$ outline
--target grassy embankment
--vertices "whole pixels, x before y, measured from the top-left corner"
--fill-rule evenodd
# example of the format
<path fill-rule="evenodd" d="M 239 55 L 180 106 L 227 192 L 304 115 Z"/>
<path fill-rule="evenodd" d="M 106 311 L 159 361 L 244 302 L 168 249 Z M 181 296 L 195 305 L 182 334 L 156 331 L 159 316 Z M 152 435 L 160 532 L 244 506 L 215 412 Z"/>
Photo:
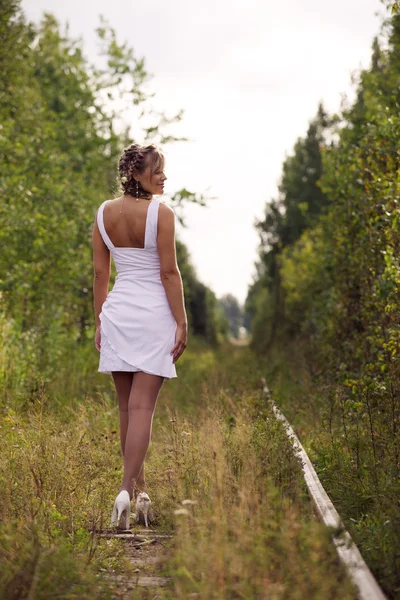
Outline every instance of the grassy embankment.
<path fill-rule="evenodd" d="M 276 402 L 293 426 L 308 454 L 322 482 L 369 567 L 389 598 L 400 599 L 400 508 L 399 503 L 400 481 L 386 453 L 385 437 L 379 435 L 380 427 L 385 427 L 385 414 L 382 407 L 382 425 L 377 420 L 372 431 L 368 421 L 358 418 L 356 409 L 349 420 L 348 401 L 340 385 L 328 381 L 315 360 L 315 373 L 311 373 L 304 359 L 304 349 L 301 343 L 293 343 L 282 348 L 275 347 L 269 358 L 269 384 Z M 371 445 L 371 433 L 374 439 Z"/>
<path fill-rule="evenodd" d="M 146 463 L 149 491 L 158 516 L 157 528 L 175 533 L 164 571 L 171 579 L 171 587 L 158 590 L 158 597 L 168 599 L 209 598 L 330 599 L 354 599 L 355 593 L 338 561 L 328 533 L 315 517 L 307 493 L 298 461 L 280 423 L 274 419 L 261 393 L 260 377 L 271 375 L 258 367 L 248 348 L 227 346 L 216 352 L 193 342 L 177 364 L 179 378 L 166 383 L 159 398 L 153 428 L 153 437 Z M 111 377 L 95 373 L 97 356 L 93 355 L 92 372 L 80 385 L 87 385 L 87 394 L 70 402 L 62 396 L 62 380 L 59 390 L 44 391 L 23 410 L 14 408 L 10 397 L 1 412 L 0 473 L 0 597 L 8 600 L 58 598 L 100 599 L 113 598 L 112 585 L 102 575 L 130 570 L 124 559 L 124 544 L 119 540 L 99 538 L 90 534 L 90 529 L 107 527 L 113 502 L 121 477 L 121 460 L 117 427 L 118 418 Z M 138 589 L 132 592 L 132 598 L 153 598 L 154 592 Z M 188 514 L 174 514 L 185 498 L 197 502 L 186 507 Z"/>

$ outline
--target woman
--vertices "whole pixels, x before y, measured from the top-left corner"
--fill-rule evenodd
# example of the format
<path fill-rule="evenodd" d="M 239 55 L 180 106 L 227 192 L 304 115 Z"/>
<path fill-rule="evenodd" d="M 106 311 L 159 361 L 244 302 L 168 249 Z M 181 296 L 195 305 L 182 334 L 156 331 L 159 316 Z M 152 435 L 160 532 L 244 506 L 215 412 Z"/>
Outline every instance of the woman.
<path fill-rule="evenodd" d="M 120 197 L 103 202 L 96 213 L 93 230 L 94 276 L 94 304 L 96 325 L 95 344 L 100 354 L 99 371 L 113 376 L 119 406 L 121 447 L 124 458 L 124 476 L 112 513 L 112 523 L 124 529 L 129 529 L 130 500 L 146 489 L 144 461 L 150 441 L 153 416 L 158 395 L 164 380 L 177 377 L 175 365 L 187 345 L 187 324 L 182 281 L 176 258 L 175 237 L 175 216 L 173 210 L 153 196 L 163 193 L 165 177 L 164 168 L 165 158 L 155 145 L 142 146 L 133 143 L 123 151 L 119 163 L 119 172 L 123 193 Z M 111 254 L 116 265 L 117 275 L 113 289 L 108 293 Z"/>

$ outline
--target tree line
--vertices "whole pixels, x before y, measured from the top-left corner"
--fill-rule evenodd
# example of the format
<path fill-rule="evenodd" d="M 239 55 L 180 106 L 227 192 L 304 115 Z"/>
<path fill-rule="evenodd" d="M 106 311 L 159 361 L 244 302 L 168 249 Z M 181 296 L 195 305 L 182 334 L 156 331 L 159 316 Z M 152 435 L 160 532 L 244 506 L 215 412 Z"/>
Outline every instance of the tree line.
<path fill-rule="evenodd" d="M 51 14 L 45 14 L 38 25 L 26 21 L 18 0 L 6 0 L 0 4 L 0 157 L 2 166 L 0 176 L 0 332 L 3 349 L 0 364 L 0 382 L 8 389 L 20 390 L 21 395 L 36 391 L 40 383 L 54 379 L 62 363 L 81 351 L 86 356 L 94 334 L 93 323 L 91 230 L 95 213 L 102 200 L 118 193 L 116 184 L 117 160 L 124 146 L 132 141 L 128 125 L 121 130 L 120 101 L 124 100 L 128 111 L 136 110 L 143 132 L 143 138 L 164 146 L 171 142 L 184 143 L 186 138 L 177 138 L 170 133 L 174 123 L 182 119 L 183 110 L 171 117 L 152 111 L 150 101 L 152 94 L 143 91 L 150 77 L 143 62 L 127 44 L 120 44 L 113 29 L 102 20 L 97 31 L 101 47 L 100 67 L 92 64 L 85 58 L 81 42 L 72 39 Z M 177 245 L 178 261 L 184 282 L 190 332 L 215 345 L 227 335 L 228 325 L 214 292 L 199 281 L 186 247 L 178 240 Z M 183 189 L 172 194 L 170 202 L 182 224 L 186 202 L 206 203 L 206 196 Z M 115 276 L 112 270 L 111 285 Z"/>
<path fill-rule="evenodd" d="M 264 215 L 257 224 L 260 240 L 257 274 L 246 299 L 246 311 L 252 322 L 253 348 L 267 356 L 272 356 L 278 347 L 296 348 L 302 354 L 309 372 L 319 388 L 320 420 L 324 420 L 331 445 L 324 458 L 326 477 L 341 500 L 344 516 L 351 519 L 363 550 L 388 594 L 395 598 L 400 584 L 400 506 L 398 501 L 400 488 L 400 119 L 400 16 L 397 12 L 383 21 L 380 38 L 373 41 L 370 66 L 359 73 L 355 102 L 344 101 L 338 114 L 329 115 L 321 103 L 304 137 L 298 139 L 291 154 L 284 162 L 277 196 L 266 203 Z M 288 364 L 294 361 L 290 350 L 285 359 Z M 339 491 L 344 481 L 350 483 L 345 490 Z"/>

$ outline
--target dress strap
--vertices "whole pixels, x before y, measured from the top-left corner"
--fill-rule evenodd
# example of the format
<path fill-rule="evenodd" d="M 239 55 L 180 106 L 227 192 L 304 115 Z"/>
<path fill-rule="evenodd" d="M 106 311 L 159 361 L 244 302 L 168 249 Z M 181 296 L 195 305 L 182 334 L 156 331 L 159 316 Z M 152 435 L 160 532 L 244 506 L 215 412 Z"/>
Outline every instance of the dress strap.
<path fill-rule="evenodd" d="M 100 232 L 104 242 L 107 246 L 109 250 L 113 249 L 115 247 L 111 240 L 110 239 L 105 229 L 104 222 L 103 214 L 105 205 L 108 201 L 109 200 L 105 200 L 101 205 L 98 210 L 97 217 L 97 222 L 99 229 Z"/>
<path fill-rule="evenodd" d="M 153 248 L 157 246 L 157 238 L 158 216 L 159 205 L 160 203 L 157 198 L 153 197 L 149 205 L 147 215 L 146 221 L 145 242 L 145 248 Z"/>

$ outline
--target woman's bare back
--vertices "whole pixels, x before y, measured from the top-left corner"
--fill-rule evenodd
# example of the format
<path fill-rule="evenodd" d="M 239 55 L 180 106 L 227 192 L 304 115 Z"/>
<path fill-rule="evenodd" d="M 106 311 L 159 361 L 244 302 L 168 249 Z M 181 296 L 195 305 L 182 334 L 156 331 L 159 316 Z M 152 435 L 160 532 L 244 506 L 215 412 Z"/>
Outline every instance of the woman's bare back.
<path fill-rule="evenodd" d="M 150 202 L 141 198 L 138 202 L 134 197 L 127 196 L 121 197 L 108 201 L 104 209 L 103 218 L 106 231 L 108 235 L 115 247 L 145 248 L 145 236 L 147 213 Z"/>

